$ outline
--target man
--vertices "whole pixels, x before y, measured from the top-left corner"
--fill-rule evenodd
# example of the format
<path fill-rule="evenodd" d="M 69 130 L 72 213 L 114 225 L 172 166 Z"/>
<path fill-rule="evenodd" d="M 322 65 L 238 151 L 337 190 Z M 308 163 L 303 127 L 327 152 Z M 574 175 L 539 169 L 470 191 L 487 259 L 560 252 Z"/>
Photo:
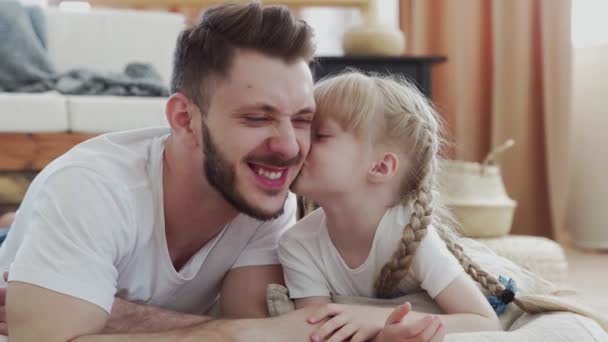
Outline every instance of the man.
<path fill-rule="evenodd" d="M 93 341 L 108 337 L 94 335 L 103 332 L 160 332 L 181 328 L 175 331 L 140 337 L 149 340 L 175 340 L 215 336 L 221 339 L 251 331 L 275 337 L 283 333 L 272 320 L 210 321 L 204 314 L 218 301 L 222 316 L 232 318 L 266 316 L 265 292 L 267 284 L 283 282 L 275 252 L 276 242 L 281 233 L 295 222 L 295 197 L 287 191 L 309 150 L 311 121 L 316 110 L 312 93 L 313 80 L 308 65 L 315 51 L 310 26 L 294 19 L 286 8 L 251 5 L 224 5 L 208 10 L 198 25 L 183 32 L 177 41 L 171 94 L 165 109 L 170 128 L 148 129 L 103 135 L 83 143 L 51 163 L 34 180 L 13 223 L 9 237 L 0 250 L 0 267 L 9 272 L 6 305 L 11 341 Z"/>

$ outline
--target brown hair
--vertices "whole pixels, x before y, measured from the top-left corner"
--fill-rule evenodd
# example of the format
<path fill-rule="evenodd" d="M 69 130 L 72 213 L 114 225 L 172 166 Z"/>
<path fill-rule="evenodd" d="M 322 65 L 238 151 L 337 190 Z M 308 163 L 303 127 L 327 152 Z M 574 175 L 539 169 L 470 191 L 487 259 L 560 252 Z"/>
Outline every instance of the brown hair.
<path fill-rule="evenodd" d="M 171 83 L 171 93 L 182 92 L 202 108 L 208 105 L 206 84 L 211 76 L 227 77 L 236 49 L 249 49 L 290 62 L 301 58 L 310 63 L 315 50 L 312 28 L 303 21 L 295 19 L 289 10 L 282 6 L 263 6 L 256 2 L 244 4 L 224 4 L 206 10 L 199 21 L 194 27 L 186 29 L 179 35 L 174 55 L 173 73 Z"/>

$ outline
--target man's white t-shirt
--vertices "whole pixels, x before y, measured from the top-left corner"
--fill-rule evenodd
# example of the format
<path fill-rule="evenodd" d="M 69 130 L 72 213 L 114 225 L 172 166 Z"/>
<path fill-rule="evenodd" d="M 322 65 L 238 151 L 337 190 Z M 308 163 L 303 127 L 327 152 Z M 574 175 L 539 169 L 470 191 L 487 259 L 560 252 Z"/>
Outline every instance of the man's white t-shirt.
<path fill-rule="evenodd" d="M 84 300 L 99 306 L 109 313 L 115 296 L 134 302 L 148 304 L 182 312 L 202 314 L 208 311 L 217 300 L 222 280 L 229 270 L 242 266 L 278 264 L 276 249 L 280 235 L 295 223 L 296 201 L 294 195 L 290 193 L 282 216 L 274 220 L 262 222 L 241 214 L 225 226 L 223 230 L 192 257 L 179 271 L 175 270 L 169 257 L 165 233 L 162 178 L 164 143 L 169 134 L 168 128 L 153 128 L 102 135 L 80 144 L 47 166 L 32 183 L 18 211 L 8 237 L 0 249 L 0 270 L 9 271 L 9 280 L 29 283 Z"/>
<path fill-rule="evenodd" d="M 323 210 L 319 209 L 300 221 L 283 235 L 279 242 L 279 258 L 283 267 L 285 279 L 291 298 L 324 297 L 332 295 L 375 297 L 374 283 L 382 268 L 392 257 L 402 236 L 403 229 L 410 219 L 412 211 L 411 206 L 399 205 L 388 210 L 383 217 L 377 229 L 370 252 L 365 262 L 355 269 L 350 268 L 345 262 L 329 236 Z M 420 243 L 408 273 L 400 283 L 398 292 L 404 294 L 425 290 L 433 299 L 464 271 L 454 256 L 448 251 L 446 245 L 431 225 L 425 237 Z"/>

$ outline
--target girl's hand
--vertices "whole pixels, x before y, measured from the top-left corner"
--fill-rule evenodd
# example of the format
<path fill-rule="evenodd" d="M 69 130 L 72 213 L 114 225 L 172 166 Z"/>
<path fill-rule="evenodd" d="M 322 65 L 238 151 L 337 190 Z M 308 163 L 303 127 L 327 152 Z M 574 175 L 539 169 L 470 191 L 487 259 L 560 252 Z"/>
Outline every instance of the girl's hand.
<path fill-rule="evenodd" d="M 326 318 L 330 318 L 325 322 L 311 335 L 311 341 L 316 342 L 322 341 L 335 342 L 349 340 L 355 342 L 362 342 L 374 338 L 383 327 L 387 317 L 390 311 L 384 308 L 356 305 L 346 305 L 329 303 L 325 305 L 307 319 L 308 323 L 314 324 L 319 322 Z"/>
<path fill-rule="evenodd" d="M 407 303 L 396 308 L 387 319 L 385 327 L 380 331 L 374 341 L 384 341 L 415 342 L 442 342 L 445 336 L 445 329 L 441 320 L 438 316 L 429 315 L 412 323 L 403 323 L 402 320 L 404 316 L 408 314 L 411 309 L 411 305 Z"/>

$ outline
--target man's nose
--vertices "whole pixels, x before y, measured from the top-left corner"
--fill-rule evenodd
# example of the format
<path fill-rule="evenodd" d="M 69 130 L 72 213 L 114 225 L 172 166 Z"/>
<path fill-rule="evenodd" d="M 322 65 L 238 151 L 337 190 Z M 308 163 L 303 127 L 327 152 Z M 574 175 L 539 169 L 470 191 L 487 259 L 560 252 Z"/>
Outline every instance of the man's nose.
<path fill-rule="evenodd" d="M 274 153 L 280 154 L 283 158 L 288 159 L 296 157 L 299 153 L 299 147 L 297 139 L 295 130 L 290 120 L 286 120 L 280 123 L 275 129 L 275 135 L 269 139 L 268 144 L 269 150 Z"/>

